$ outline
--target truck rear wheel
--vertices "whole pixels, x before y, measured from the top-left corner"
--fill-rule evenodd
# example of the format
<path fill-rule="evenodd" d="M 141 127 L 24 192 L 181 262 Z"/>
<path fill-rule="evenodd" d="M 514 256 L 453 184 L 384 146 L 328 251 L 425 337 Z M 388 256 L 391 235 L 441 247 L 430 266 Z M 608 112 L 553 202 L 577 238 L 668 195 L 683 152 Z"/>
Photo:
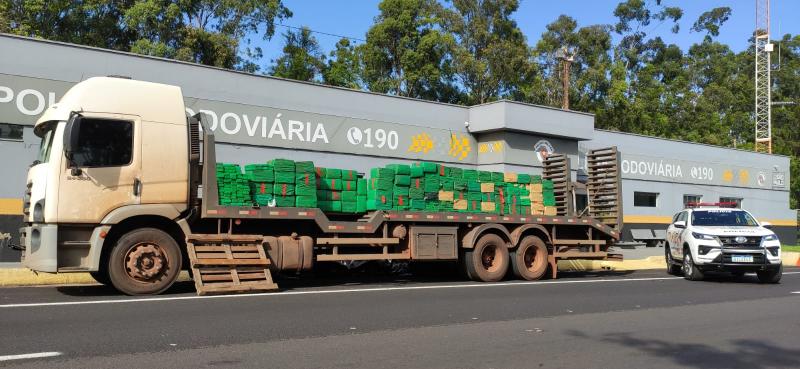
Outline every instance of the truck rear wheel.
<path fill-rule="evenodd" d="M 509 265 L 509 255 L 506 243 L 502 238 L 494 234 L 484 234 L 478 241 L 472 250 L 467 250 L 464 254 L 464 262 L 468 276 L 475 281 L 494 282 L 501 280 L 507 272 Z"/>
<path fill-rule="evenodd" d="M 510 259 L 513 272 L 516 277 L 525 280 L 537 280 L 541 279 L 547 270 L 548 264 L 547 258 L 548 254 L 545 243 L 539 237 L 533 236 L 526 236 L 520 242 L 518 247 L 511 255 Z"/>
<path fill-rule="evenodd" d="M 143 228 L 130 231 L 119 238 L 110 254 L 108 267 L 110 279 L 115 288 L 128 295 L 149 295 L 162 293 L 172 285 L 179 274 L 181 267 L 181 251 L 176 241 L 168 234 L 158 229 L 152 228 Z"/>

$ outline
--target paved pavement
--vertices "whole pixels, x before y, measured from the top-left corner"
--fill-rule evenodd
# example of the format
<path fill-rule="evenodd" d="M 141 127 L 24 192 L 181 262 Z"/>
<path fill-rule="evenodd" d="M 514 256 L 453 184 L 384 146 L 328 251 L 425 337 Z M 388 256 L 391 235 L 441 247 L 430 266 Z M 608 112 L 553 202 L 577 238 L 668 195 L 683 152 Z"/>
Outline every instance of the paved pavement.
<path fill-rule="evenodd" d="M 739 280 L 723 276 L 702 282 L 691 282 L 656 271 L 617 273 L 564 273 L 555 281 L 480 284 L 439 277 L 407 280 L 375 277 L 366 284 L 355 279 L 337 278 L 281 281 L 284 291 L 273 294 L 210 297 L 194 297 L 191 284 L 180 284 L 163 296 L 139 298 L 120 296 L 104 286 L 0 288 L 0 365 L 37 368 L 174 367 L 374 368 L 609 368 L 666 368 L 670 367 L 733 368 L 797 367 L 800 356 L 800 292 L 800 269 L 791 268 L 780 285 L 760 285 L 752 275 Z"/>

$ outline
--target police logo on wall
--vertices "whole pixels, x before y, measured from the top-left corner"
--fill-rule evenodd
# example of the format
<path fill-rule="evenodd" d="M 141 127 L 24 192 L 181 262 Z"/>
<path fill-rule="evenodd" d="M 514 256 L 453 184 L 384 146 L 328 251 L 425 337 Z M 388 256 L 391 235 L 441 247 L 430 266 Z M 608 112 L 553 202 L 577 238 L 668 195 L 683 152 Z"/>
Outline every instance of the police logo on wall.
<path fill-rule="evenodd" d="M 550 142 L 546 140 L 539 140 L 534 146 L 534 150 L 539 161 L 542 162 L 550 155 L 554 152 L 554 148 Z"/>

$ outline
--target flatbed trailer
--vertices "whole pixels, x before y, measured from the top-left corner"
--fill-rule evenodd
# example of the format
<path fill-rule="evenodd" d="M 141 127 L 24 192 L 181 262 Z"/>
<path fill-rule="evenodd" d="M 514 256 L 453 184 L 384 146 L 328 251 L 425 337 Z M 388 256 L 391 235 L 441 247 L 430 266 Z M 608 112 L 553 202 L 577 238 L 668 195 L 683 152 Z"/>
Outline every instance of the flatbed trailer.
<path fill-rule="evenodd" d="M 199 236 L 190 234 L 194 245 L 203 244 L 197 238 L 211 239 L 215 243 L 224 243 L 226 236 L 247 235 L 256 243 L 263 243 L 274 262 L 278 255 L 287 253 L 298 259 L 269 268 L 274 272 L 310 270 L 317 262 L 331 262 L 383 260 L 420 262 L 449 260 L 469 263 L 477 246 L 481 252 L 481 264 L 463 268 L 471 279 L 483 281 L 498 281 L 497 273 L 487 273 L 492 267 L 502 271 L 509 265 L 493 266 L 497 258 L 506 258 L 505 253 L 496 249 L 486 250 L 487 234 L 490 242 L 500 240 L 507 252 L 516 276 L 525 279 L 538 279 L 546 276 L 556 279 L 558 270 L 557 261 L 569 259 L 621 260 L 621 255 L 608 253 L 609 247 L 620 238 L 619 188 L 618 172 L 618 154 L 615 148 L 600 150 L 595 154 L 599 168 L 593 172 L 590 181 L 605 181 L 600 187 L 610 184 L 613 191 L 594 196 L 592 203 L 601 207 L 613 207 L 613 212 L 603 212 L 613 224 L 603 223 L 601 219 L 586 215 L 569 214 L 560 216 L 478 213 L 379 210 L 360 215 L 344 214 L 327 214 L 317 208 L 219 206 L 216 171 L 215 138 L 209 129 L 203 129 L 203 160 L 197 173 L 202 173 L 199 217 L 212 232 Z M 535 260 L 540 254 L 520 256 L 521 260 L 513 261 L 522 243 L 544 243 L 547 261 Z M 233 279 L 220 279 L 219 289 L 202 286 L 201 277 L 194 273 L 199 292 L 236 291 L 237 287 Z M 278 288 L 266 274 L 263 281 L 266 289 Z M 200 115 L 193 117 L 191 124 L 202 125 Z"/>

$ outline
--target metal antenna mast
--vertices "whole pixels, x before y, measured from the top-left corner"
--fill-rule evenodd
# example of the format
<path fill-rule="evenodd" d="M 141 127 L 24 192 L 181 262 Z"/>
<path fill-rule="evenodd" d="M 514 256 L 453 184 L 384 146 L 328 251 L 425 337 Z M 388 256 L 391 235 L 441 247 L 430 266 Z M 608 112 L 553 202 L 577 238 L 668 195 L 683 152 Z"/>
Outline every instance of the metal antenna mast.
<path fill-rule="evenodd" d="M 774 47 L 770 42 L 770 17 L 769 13 L 770 7 L 769 0 L 756 0 L 756 27 L 754 36 L 755 46 L 755 152 L 763 152 L 772 153 L 771 116 L 771 69 L 770 54 Z"/>

